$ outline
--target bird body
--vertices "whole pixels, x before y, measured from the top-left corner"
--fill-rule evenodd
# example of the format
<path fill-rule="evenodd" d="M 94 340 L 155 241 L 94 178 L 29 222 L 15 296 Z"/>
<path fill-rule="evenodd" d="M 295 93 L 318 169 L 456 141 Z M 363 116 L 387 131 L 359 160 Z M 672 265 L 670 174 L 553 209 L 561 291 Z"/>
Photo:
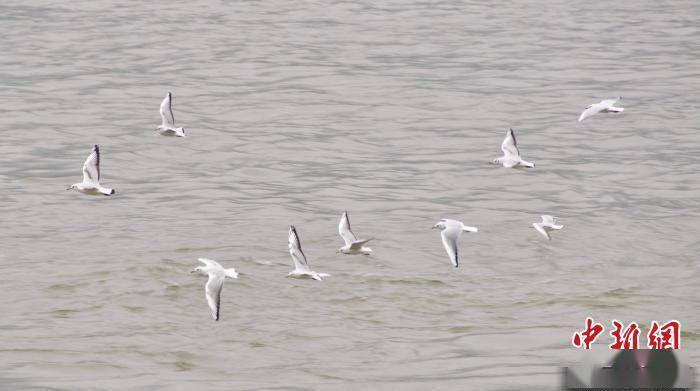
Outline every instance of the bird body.
<path fill-rule="evenodd" d="M 215 321 L 219 320 L 220 303 L 221 293 L 223 287 L 224 281 L 226 277 L 238 279 L 238 274 L 234 268 L 225 269 L 217 262 L 213 260 L 205 258 L 198 258 L 199 261 L 205 264 L 205 266 L 199 266 L 192 270 L 192 272 L 202 272 L 208 274 L 208 280 L 205 286 L 205 296 L 211 311 L 212 316 Z"/>
<path fill-rule="evenodd" d="M 542 215 L 542 222 L 532 224 L 535 229 L 549 240 L 551 240 L 551 235 L 550 237 L 549 231 L 554 230 L 559 230 L 563 228 L 563 225 L 556 224 L 556 217 L 549 215 Z"/>
<path fill-rule="evenodd" d="M 288 277 L 297 278 L 310 278 L 316 280 L 321 281 L 323 277 L 331 276 L 328 274 L 315 272 L 311 270 L 306 259 L 305 255 L 302 250 L 299 238 L 296 230 L 294 226 L 290 224 L 289 235 L 289 241 L 288 243 L 289 251 L 295 266 L 294 270 L 288 273 Z"/>
<path fill-rule="evenodd" d="M 161 135 L 165 135 L 181 137 L 185 137 L 185 132 L 184 128 L 180 127 L 175 127 L 175 123 L 174 116 L 172 110 L 172 95 L 170 91 L 168 93 L 162 102 L 160 106 L 160 114 L 162 118 L 162 124 L 156 128 L 155 131 L 159 131 Z"/>
<path fill-rule="evenodd" d="M 585 110 L 581 114 L 577 122 L 581 122 L 587 118 L 596 114 L 601 113 L 619 113 L 625 110 L 623 109 L 625 108 L 613 106 L 616 102 L 622 99 L 622 97 L 618 97 L 617 99 L 612 99 L 602 100 L 601 102 L 587 106 Z"/>
<path fill-rule="evenodd" d="M 94 195 L 104 195 L 108 196 L 115 193 L 114 189 L 103 187 L 100 183 L 101 176 L 100 165 L 100 151 L 98 145 L 94 145 L 92 151 L 84 163 L 82 168 L 83 174 L 83 182 L 72 184 L 67 190 L 75 190 L 85 194 Z"/>
<path fill-rule="evenodd" d="M 441 234 L 443 245 L 452 263 L 455 267 L 459 267 L 459 261 L 458 240 L 462 233 L 463 232 L 478 232 L 478 228 L 464 225 L 462 222 L 450 219 L 442 219 L 432 227 L 437 228 L 441 230 Z"/>
<path fill-rule="evenodd" d="M 351 230 L 349 219 L 347 212 L 344 212 L 339 223 L 339 234 L 346 244 L 337 251 L 344 254 L 359 254 L 370 255 L 372 251 L 369 247 L 365 246 L 366 243 L 373 239 L 359 240 L 357 238 Z"/>
<path fill-rule="evenodd" d="M 504 155 L 501 157 L 494 159 L 492 163 L 502 165 L 503 167 L 510 168 L 521 166 L 522 167 L 531 168 L 535 167 L 535 164 L 524 160 L 521 158 L 519 150 L 517 146 L 517 141 L 515 137 L 513 129 L 509 129 L 503 142 L 501 148 Z"/>

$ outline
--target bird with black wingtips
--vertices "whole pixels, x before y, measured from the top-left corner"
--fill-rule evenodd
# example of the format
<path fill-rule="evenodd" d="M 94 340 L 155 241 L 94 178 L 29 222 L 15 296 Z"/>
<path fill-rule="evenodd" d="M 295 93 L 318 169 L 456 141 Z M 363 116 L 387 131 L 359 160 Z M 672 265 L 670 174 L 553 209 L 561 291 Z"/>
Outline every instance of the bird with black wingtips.
<path fill-rule="evenodd" d="M 100 162 L 100 150 L 98 145 L 94 145 L 90 154 L 87 158 L 82 167 L 83 177 L 83 181 L 79 183 L 76 183 L 67 188 L 67 190 L 75 190 L 85 194 L 94 195 L 104 195 L 109 196 L 115 194 L 115 189 L 107 188 L 100 184 L 101 177 Z"/>
<path fill-rule="evenodd" d="M 531 168 L 535 167 L 535 164 L 524 160 L 521 157 L 520 152 L 517 146 L 517 141 L 513 130 L 512 128 L 507 131 L 506 136 L 501 146 L 503 152 L 503 156 L 493 160 L 492 163 L 501 165 L 506 168 L 521 167 Z"/>
<path fill-rule="evenodd" d="M 455 267 L 459 267 L 459 259 L 458 240 L 462 233 L 463 232 L 478 232 L 478 228 L 465 225 L 460 221 L 449 219 L 442 219 L 432 227 L 437 228 L 441 230 L 441 234 L 443 245 L 452 263 Z"/>
<path fill-rule="evenodd" d="M 205 286 L 205 296 L 213 318 L 217 322 L 219 319 L 221 300 L 221 294 L 226 276 L 227 277 L 236 279 L 238 278 L 238 274 L 234 268 L 225 269 L 217 262 L 213 260 L 205 258 L 199 258 L 197 259 L 206 266 L 199 266 L 193 269 L 191 273 L 201 272 L 208 274 L 208 280 Z"/>
<path fill-rule="evenodd" d="M 557 218 L 553 216 L 549 215 L 541 215 L 542 221 L 538 223 L 532 223 L 532 225 L 535 229 L 549 240 L 551 240 L 551 235 L 550 237 L 549 231 L 554 230 L 559 230 L 563 228 L 563 225 L 556 224 Z"/>
<path fill-rule="evenodd" d="M 295 269 L 288 273 L 288 277 L 304 279 L 305 278 L 310 278 L 316 280 L 321 281 L 323 277 L 327 277 L 331 275 L 324 273 L 318 273 L 310 269 L 305 255 L 301 247 L 300 240 L 296 229 L 294 225 L 290 225 L 288 243 L 289 251 L 295 266 Z"/>
<path fill-rule="evenodd" d="M 358 240 L 354 233 L 352 232 L 347 211 L 345 211 L 341 217 L 339 224 L 339 234 L 346 244 L 337 251 L 337 252 L 345 254 L 358 254 L 371 255 L 372 249 L 364 245 L 372 239 Z"/>
<path fill-rule="evenodd" d="M 159 132 L 162 135 L 170 136 L 185 137 L 185 129 L 181 127 L 175 127 L 175 121 L 174 116 L 172 110 L 172 95 L 169 91 L 166 96 L 163 100 L 160 106 L 160 114 L 162 118 L 162 123 L 154 130 Z"/>

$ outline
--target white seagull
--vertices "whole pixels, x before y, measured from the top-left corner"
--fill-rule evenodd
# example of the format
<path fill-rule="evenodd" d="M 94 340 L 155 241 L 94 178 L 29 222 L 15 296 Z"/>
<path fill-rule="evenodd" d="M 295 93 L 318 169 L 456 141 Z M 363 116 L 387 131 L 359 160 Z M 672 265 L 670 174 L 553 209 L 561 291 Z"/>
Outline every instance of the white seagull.
<path fill-rule="evenodd" d="M 493 160 L 493 164 L 502 164 L 503 167 L 510 168 L 520 166 L 531 168 L 535 167 L 534 163 L 527 162 L 520 157 L 520 153 L 517 147 L 517 142 L 512 129 L 509 129 L 503 142 L 501 148 L 504 154 L 503 156 Z"/>
<path fill-rule="evenodd" d="M 321 281 L 323 277 L 331 276 L 328 274 L 320 273 L 310 270 L 305 256 L 301 248 L 299 237 L 294 226 L 290 224 L 289 235 L 289 251 L 295 265 L 295 269 L 288 274 L 288 277 L 297 278 L 310 278 Z"/>
<path fill-rule="evenodd" d="M 181 137 L 185 137 L 185 129 L 181 127 L 175 127 L 175 123 L 174 116 L 172 110 L 172 99 L 171 92 L 168 92 L 166 96 L 162 102 L 160 108 L 160 112 L 162 119 L 161 125 L 156 128 L 155 131 L 159 131 L 161 135 L 168 135 Z"/>
<path fill-rule="evenodd" d="M 369 241 L 373 239 L 359 240 L 357 238 L 351 230 L 350 224 L 347 212 L 344 212 L 342 216 L 338 227 L 340 236 L 341 236 L 346 244 L 337 251 L 344 254 L 360 254 L 369 255 L 372 251 L 369 247 L 363 246 Z"/>
<path fill-rule="evenodd" d="M 100 173 L 100 153 L 98 145 L 94 145 L 91 153 L 83 164 L 83 181 L 80 183 L 76 183 L 70 186 L 67 190 L 74 189 L 85 194 L 94 195 L 102 194 L 108 196 L 114 194 L 116 190 L 103 187 L 100 183 L 101 174 Z"/>
<path fill-rule="evenodd" d="M 431 228 L 439 228 L 441 231 L 442 242 L 449 256 L 451 261 L 455 267 L 459 267 L 458 243 L 458 239 L 463 231 L 470 232 L 478 232 L 478 228 L 464 225 L 462 222 L 456 220 L 446 219 L 442 219 Z"/>
<path fill-rule="evenodd" d="M 622 99 L 621 96 L 616 99 L 611 99 L 603 100 L 598 103 L 590 105 L 582 112 L 577 122 L 581 122 L 587 118 L 594 115 L 602 112 L 605 113 L 610 113 L 608 112 L 616 113 L 623 112 L 625 108 L 619 107 L 615 107 L 614 104 L 618 101 Z"/>
<path fill-rule="evenodd" d="M 551 238 L 548 231 L 553 230 L 559 230 L 563 228 L 563 225 L 556 225 L 556 217 L 549 215 L 542 215 L 542 222 L 538 223 L 534 223 L 532 224 L 534 228 L 549 240 L 551 240 Z"/>
<path fill-rule="evenodd" d="M 199 261 L 205 264 L 205 266 L 199 266 L 192 270 L 191 273 L 200 272 L 208 273 L 208 280 L 205 286 L 205 294 L 212 316 L 215 321 L 219 321 L 220 299 L 225 277 L 238 279 L 238 274 L 234 268 L 225 269 L 217 262 L 213 260 L 205 258 L 198 258 Z"/>

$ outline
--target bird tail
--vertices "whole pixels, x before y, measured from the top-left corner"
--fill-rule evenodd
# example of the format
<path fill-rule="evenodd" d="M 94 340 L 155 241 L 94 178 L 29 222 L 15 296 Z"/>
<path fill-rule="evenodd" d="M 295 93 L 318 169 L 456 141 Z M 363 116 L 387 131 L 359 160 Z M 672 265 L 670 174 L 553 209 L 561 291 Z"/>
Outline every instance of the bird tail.
<path fill-rule="evenodd" d="M 616 107 L 612 106 L 608 108 L 607 111 L 612 112 L 619 113 L 624 111 L 624 108 L 620 107 Z"/>
<path fill-rule="evenodd" d="M 474 227 L 463 225 L 462 228 L 463 231 L 470 232 L 474 232 L 472 233 L 478 232 L 478 228 L 476 227 Z"/>
<path fill-rule="evenodd" d="M 104 195 L 109 196 L 115 194 L 115 190 L 113 189 L 107 188 L 103 188 L 99 191 Z"/>

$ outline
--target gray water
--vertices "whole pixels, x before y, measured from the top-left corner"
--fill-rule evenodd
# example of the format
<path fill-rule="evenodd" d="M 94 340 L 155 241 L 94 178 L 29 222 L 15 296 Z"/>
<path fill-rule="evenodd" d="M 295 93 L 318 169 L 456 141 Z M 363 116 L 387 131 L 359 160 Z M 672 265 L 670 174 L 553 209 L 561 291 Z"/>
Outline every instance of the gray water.
<path fill-rule="evenodd" d="M 0 244 L 0 389 L 234 389 L 413 390 L 436 389 L 533 390 L 558 388 L 560 367 L 579 362 L 570 338 L 591 315 L 607 328 L 599 343 L 608 343 L 611 319 L 641 324 L 643 345 L 650 322 L 678 319 L 683 325 L 681 347 L 693 365 L 700 360 L 700 315 L 698 311 L 699 194 L 700 5 L 697 1 L 505 2 L 490 6 L 481 2 L 359 1 L 318 2 L 296 1 L 7 1 L 0 4 Z M 211 257 L 243 274 L 224 286 L 220 322 L 212 321 L 204 296 L 205 277 L 189 274 L 199 257 Z M 88 196 L 64 189 L 82 178 L 81 165 L 94 143 L 101 146 L 103 184 L 118 191 L 114 197 Z M 288 224 L 295 224 L 312 269 L 333 275 L 322 282 L 284 278 L 292 266 L 287 249 Z M 460 239 L 462 265 L 452 268 L 433 224 L 446 216 L 481 229 Z M 343 210 L 348 210 L 357 236 L 374 238 L 372 257 L 338 255 L 337 223 Z M 532 171 L 490 166 L 508 127 L 515 128 L 523 157 L 538 164 Z M 176 124 L 187 128 L 188 138 L 162 137 L 152 131 L 160 122 L 158 107 L 166 91 L 172 91 Z M 586 105 L 620 95 L 625 112 L 575 122 Z M 529 226 L 545 213 L 557 215 L 565 226 L 548 242 Z"/>

